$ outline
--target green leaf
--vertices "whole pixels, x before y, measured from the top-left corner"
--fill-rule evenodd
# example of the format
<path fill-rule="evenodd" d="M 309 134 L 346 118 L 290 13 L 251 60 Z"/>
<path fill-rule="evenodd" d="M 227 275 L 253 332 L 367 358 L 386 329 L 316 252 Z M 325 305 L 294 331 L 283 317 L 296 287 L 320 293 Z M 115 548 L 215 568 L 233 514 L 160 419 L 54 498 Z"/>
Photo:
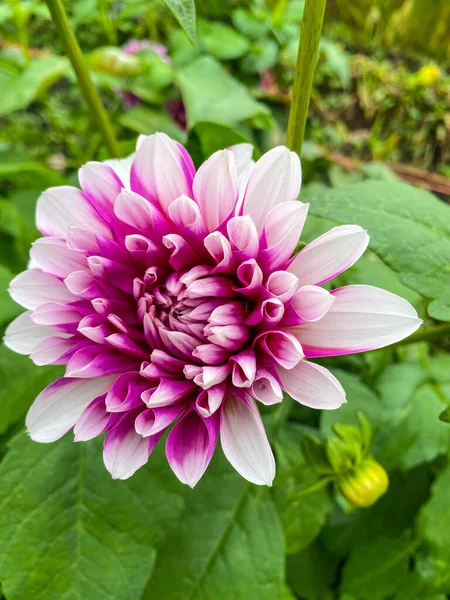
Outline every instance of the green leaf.
<path fill-rule="evenodd" d="M 320 428 L 324 436 L 329 437 L 332 433 L 332 427 L 337 423 L 348 424 L 358 427 L 358 411 L 364 412 L 372 427 L 375 430 L 382 417 L 380 409 L 380 401 L 374 392 L 364 385 L 357 376 L 338 369 L 333 369 L 333 373 L 338 379 L 346 391 L 347 403 L 343 404 L 338 410 L 332 411 L 321 411 Z"/>
<path fill-rule="evenodd" d="M 433 484 L 431 498 L 422 511 L 418 524 L 418 535 L 421 542 L 421 550 L 418 558 L 417 567 L 423 581 L 427 583 L 434 591 L 450 593 L 450 505 L 449 501 L 450 493 L 450 469 L 448 465 Z"/>
<path fill-rule="evenodd" d="M 14 424 L 21 421 L 32 402 L 42 389 L 62 374 L 60 367 L 37 367 L 28 357 L 17 354 L 11 351 L 2 344 L 0 348 L 0 436 L 4 433 Z M 24 310 L 19 307 L 19 311 Z"/>
<path fill-rule="evenodd" d="M 425 384 L 418 388 L 414 393 L 399 418 L 393 419 L 391 423 L 387 423 L 377 438 L 375 452 L 378 460 L 388 469 L 409 469 L 424 462 L 430 462 L 440 455 L 448 452 L 450 448 L 450 429 L 447 424 L 438 419 L 445 406 L 431 385 Z"/>
<path fill-rule="evenodd" d="M 230 127 L 208 122 L 198 122 L 192 132 L 198 137 L 204 160 L 205 159 L 218 150 L 242 143 L 249 143 L 249 139 L 244 135 L 238 131 Z"/>
<path fill-rule="evenodd" d="M 170 9 L 190 41 L 194 44 L 196 43 L 196 13 L 194 0 L 162 0 L 165 5 Z"/>
<path fill-rule="evenodd" d="M 119 118 L 120 125 L 140 134 L 150 135 L 156 132 L 163 132 L 175 139 L 181 142 L 185 141 L 186 135 L 169 116 L 166 112 L 151 109 L 144 106 L 137 106 L 121 114 Z"/>
<path fill-rule="evenodd" d="M 0 116 L 5 115 L 16 110 L 25 108 L 40 94 L 58 80 L 67 75 L 69 68 L 69 64 L 66 58 L 54 56 L 47 56 L 34 61 L 19 75 L 7 86 L 0 98 Z"/>
<path fill-rule="evenodd" d="M 281 527 L 268 490 L 255 487 L 244 481 L 231 467 L 219 453 L 208 468 L 207 473 L 193 491 L 187 494 L 185 507 L 178 527 L 168 539 L 158 555 L 155 567 L 142 599 L 187 600 L 216 600 L 220 598 L 274 600 L 281 597 L 284 578 L 284 545 Z"/>
<path fill-rule="evenodd" d="M 234 26 L 250 39 L 259 39 L 269 32 L 270 28 L 270 22 L 266 14 L 264 14 L 257 16 L 250 11 L 239 8 L 232 13 L 232 21 Z"/>
<path fill-rule="evenodd" d="M 435 482 L 432 488 L 432 494 L 430 499 L 423 509 L 418 522 L 418 533 L 421 544 L 421 548 L 417 563 L 417 568 L 423 581 L 427 583 L 434 591 L 450 593 L 450 504 L 448 500 L 450 495 L 450 467 L 447 465 Z"/>
<path fill-rule="evenodd" d="M 6 268 L 0 265 L 0 331 L 2 325 L 9 323 L 14 318 L 24 311 L 20 306 L 13 301 L 7 291 L 9 284 L 13 277 L 13 274 Z M 1 419 L 0 421 L 0 430 L 1 428 Z"/>
<path fill-rule="evenodd" d="M 230 60 L 238 58 L 245 54 L 249 47 L 249 43 L 246 38 L 241 35 L 225 24 L 202 20 L 198 20 L 198 32 L 199 44 L 210 54 L 216 58 L 222 60 Z"/>
<path fill-rule="evenodd" d="M 337 189 L 332 189 L 319 195 L 312 193 L 306 195 L 311 204 L 310 213 L 342 223 L 356 223 L 367 229 L 371 237 L 370 248 L 389 266 L 398 274 L 402 283 L 426 297 L 441 300 L 432 307 L 433 317 L 443 319 L 447 316 L 448 281 L 450 274 L 450 207 L 426 191 L 398 182 L 367 181 Z"/>
<path fill-rule="evenodd" d="M 339 45 L 329 40 L 322 38 L 320 42 L 320 50 L 323 54 L 325 58 L 327 66 L 338 78 L 343 89 L 347 89 L 349 87 L 351 79 L 349 54 L 347 52 L 343 51 Z"/>
<path fill-rule="evenodd" d="M 407 536 L 402 537 L 392 539 L 385 537 L 379 537 L 366 544 L 354 549 L 345 565 L 342 573 L 341 592 L 353 595 L 359 600 L 383 600 L 394 595 L 400 586 L 402 581 L 408 576 L 408 565 L 410 556 L 415 546 Z"/>
<path fill-rule="evenodd" d="M 269 127 L 271 122 L 269 109 L 264 105 L 254 100 L 249 94 L 247 88 L 230 75 L 216 60 L 207 56 L 202 56 L 178 72 L 178 77 L 187 113 L 189 128 L 192 129 L 198 122 L 207 121 L 224 125 L 232 126 L 249 119 L 257 118 L 259 123 L 264 127 Z"/>
<path fill-rule="evenodd" d="M 103 465 L 99 441 L 75 444 L 70 435 L 54 444 L 36 444 L 23 434 L 12 440 L 11 448 L 1 464 L 0 511 L 0 576 L 6 598 L 61 600 L 77 598 L 88 600 L 134 600 L 139 598 L 155 560 L 156 547 L 161 543 L 167 530 L 174 526 L 182 508 L 182 496 L 185 490 L 170 472 L 161 447 L 152 455 L 151 463 L 126 481 L 113 480 Z"/>
<path fill-rule="evenodd" d="M 287 582 L 297 596 L 305 600 L 331 600 L 335 597 L 331 589 L 336 576 L 336 572 L 338 564 L 337 558 L 330 554 L 319 542 L 316 542 L 297 554 L 287 556 Z"/>
<path fill-rule="evenodd" d="M 283 524 L 286 540 L 286 553 L 297 553 L 313 541 L 322 528 L 331 509 L 331 502 L 327 488 L 322 488 L 303 495 L 298 495 L 318 482 L 317 475 L 306 463 L 301 451 L 301 439 L 306 430 L 291 423 L 279 432 L 275 446 L 275 451 L 277 459 L 277 468 L 282 483 L 274 486 L 274 499 Z M 288 478 L 283 476 L 283 472 L 291 472 Z"/>
<path fill-rule="evenodd" d="M 244 56 L 240 62 L 242 70 L 246 73 L 260 73 L 275 66 L 278 56 L 278 46 L 274 40 L 266 39 L 258 43 L 253 45 L 252 46 L 249 53 Z"/>
<path fill-rule="evenodd" d="M 64 185 L 66 181 L 62 174 L 54 170 L 47 168 L 43 164 L 33 160 L 29 154 L 22 154 L 12 153 L 8 151 L 0 151 L 0 175 L 8 181 L 12 181 L 16 184 L 30 188 L 30 183 L 34 189 L 44 188 L 50 186 Z M 25 173 L 28 177 L 23 177 Z"/>

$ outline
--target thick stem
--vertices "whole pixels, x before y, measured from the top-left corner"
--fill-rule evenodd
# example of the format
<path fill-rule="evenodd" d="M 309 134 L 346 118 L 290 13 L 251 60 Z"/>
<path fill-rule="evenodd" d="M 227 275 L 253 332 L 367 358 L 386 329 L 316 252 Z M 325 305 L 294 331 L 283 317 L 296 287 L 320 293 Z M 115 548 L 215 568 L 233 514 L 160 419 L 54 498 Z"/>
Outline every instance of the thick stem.
<path fill-rule="evenodd" d="M 114 157 L 120 157 L 120 150 L 110 120 L 93 83 L 86 65 L 80 48 L 74 33 L 70 25 L 62 0 L 46 0 L 49 9 L 54 23 L 59 33 L 63 45 L 76 74 L 81 91 L 90 111 L 92 119 L 97 126 L 102 135 L 110 153 Z"/>
<path fill-rule="evenodd" d="M 418 331 L 407 338 L 393 345 L 396 346 L 401 346 L 425 341 L 429 341 L 436 340 L 446 335 L 450 335 L 450 323 L 443 324 L 431 327 Z"/>
<path fill-rule="evenodd" d="M 326 4 L 326 0 L 306 0 L 301 30 L 292 94 L 287 137 L 287 146 L 300 155 L 302 147 L 312 88 L 314 74 L 316 66 L 320 39 Z"/>

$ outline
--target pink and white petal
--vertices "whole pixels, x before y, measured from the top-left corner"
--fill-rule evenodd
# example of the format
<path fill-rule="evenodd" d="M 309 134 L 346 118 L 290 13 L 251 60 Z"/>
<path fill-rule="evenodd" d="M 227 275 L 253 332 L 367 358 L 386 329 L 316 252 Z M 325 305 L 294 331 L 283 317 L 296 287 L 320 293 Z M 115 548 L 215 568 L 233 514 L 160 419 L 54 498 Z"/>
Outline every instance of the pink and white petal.
<path fill-rule="evenodd" d="M 299 284 L 296 276 L 291 273 L 284 271 L 276 271 L 271 273 L 266 283 L 265 287 L 269 296 L 271 297 L 278 298 L 284 305 L 290 302 L 294 296 Z"/>
<path fill-rule="evenodd" d="M 302 359 L 294 369 L 287 370 L 279 367 L 277 371 L 284 389 L 293 399 L 306 406 L 314 409 L 327 410 L 338 409 L 346 400 L 345 392 L 342 386 L 333 374 L 324 367 Z"/>
<path fill-rule="evenodd" d="M 262 238 L 262 243 L 264 248 L 260 253 L 260 261 L 269 272 L 285 265 L 294 252 L 300 238 L 309 208 L 309 204 L 304 204 L 298 201 L 290 201 L 275 206 L 268 214 L 265 220 Z"/>
<path fill-rule="evenodd" d="M 301 170 L 300 161 L 296 153 L 290 151 L 285 147 L 279 146 L 266 153 L 257 161 L 250 174 L 243 201 L 243 213 L 251 215 L 259 234 L 263 230 L 265 219 L 269 212 L 277 205 L 281 203 L 295 200 L 299 193 L 301 185 Z"/>
<path fill-rule="evenodd" d="M 30 357 L 35 364 L 40 366 L 54 364 L 66 364 L 68 359 L 68 354 L 74 347 L 76 342 L 71 339 L 64 338 L 62 337 L 50 336 L 39 341 L 34 347 Z"/>
<path fill-rule="evenodd" d="M 115 350 L 108 350 L 103 346 L 97 344 L 81 349 L 72 356 L 67 364 L 66 373 L 66 377 L 83 378 L 92 378 L 121 373 L 125 370 L 131 370 L 139 367 L 139 360 L 133 357 L 125 355 Z"/>
<path fill-rule="evenodd" d="M 192 196 L 192 181 L 193 177 L 192 162 L 186 151 L 164 133 L 157 133 L 145 138 L 137 150 L 131 169 L 131 189 L 153 202 L 155 206 L 159 206 L 164 214 L 168 215 L 168 208 L 171 202 L 182 195 Z"/>
<path fill-rule="evenodd" d="M 238 473 L 250 482 L 259 485 L 271 485 L 275 475 L 275 462 L 259 412 L 254 400 L 248 396 L 244 401 L 231 394 L 226 398 L 221 411 L 220 433 L 221 445 L 225 456 Z"/>
<path fill-rule="evenodd" d="M 289 307 L 305 322 L 313 322 L 322 319 L 330 309 L 335 299 L 333 295 L 323 288 L 311 285 L 307 285 L 300 288 L 296 293 Z"/>
<path fill-rule="evenodd" d="M 236 257 L 240 262 L 257 257 L 259 250 L 259 236 L 255 226 L 251 218 L 247 215 L 243 216 L 237 216 L 230 219 L 227 224 L 227 231 L 232 250 Z"/>
<path fill-rule="evenodd" d="M 106 221 L 110 222 L 114 220 L 114 204 L 117 197 L 120 193 L 124 184 L 113 169 L 108 165 L 98 162 L 92 161 L 81 167 L 79 171 L 79 181 L 84 192 L 93 206 L 102 216 Z"/>
<path fill-rule="evenodd" d="M 81 226 L 86 227 L 95 232 L 108 236 L 110 235 L 110 229 L 102 218 L 92 206 L 82 191 L 74 187 L 69 186 L 49 187 L 39 198 L 36 205 L 36 221 L 37 227 L 42 234 L 46 236 L 52 236 L 67 239 L 68 231 L 69 227 Z"/>
<path fill-rule="evenodd" d="M 171 220 L 183 233 L 183 235 L 188 235 L 188 241 L 197 238 L 199 242 L 202 242 L 207 233 L 206 227 L 198 205 L 190 198 L 183 195 L 173 201 L 169 206 L 168 212 Z"/>
<path fill-rule="evenodd" d="M 52 302 L 40 305 L 32 314 L 32 319 L 35 324 L 40 326 L 49 327 L 65 334 L 74 334 L 83 315 L 80 311 L 70 304 L 64 304 Z M 55 331 L 51 331 L 51 335 L 55 335 Z"/>
<path fill-rule="evenodd" d="M 28 412 L 25 422 L 28 434 L 35 441 L 45 443 L 56 441 L 74 426 L 87 406 L 98 396 L 107 392 L 115 377 L 103 377 L 89 380 L 66 378 L 59 379 L 52 383 L 39 394 Z"/>
<path fill-rule="evenodd" d="M 319 285 L 335 277 L 353 265 L 365 251 L 369 242 L 369 237 L 366 231 L 357 225 L 344 225 L 336 227 L 313 241 L 300 251 L 296 256 L 289 267 L 289 271 L 298 276 L 300 285 Z"/>
<path fill-rule="evenodd" d="M 218 435 L 218 418 L 214 415 L 204 420 L 196 411 L 192 410 L 180 419 L 170 432 L 166 444 L 166 456 L 172 469 L 179 480 L 193 488 L 203 475 L 213 455 Z"/>
<path fill-rule="evenodd" d="M 28 309 L 34 309 L 47 302 L 53 301 L 62 303 L 75 301 L 79 298 L 72 294 L 63 282 L 59 279 L 38 269 L 28 269 L 15 277 L 11 282 L 8 290 L 12 298 L 19 304 Z"/>
<path fill-rule="evenodd" d="M 230 361 L 232 366 L 232 382 L 234 386 L 241 388 L 248 388 L 253 384 L 256 373 L 256 359 L 254 351 L 251 349 L 246 349 L 231 357 Z"/>
<path fill-rule="evenodd" d="M 111 413 L 119 413 L 128 411 L 136 408 L 143 407 L 143 402 L 140 395 L 151 386 L 147 380 L 136 372 L 123 372 L 114 382 L 108 392 L 105 400 L 106 406 L 106 410 Z"/>
<path fill-rule="evenodd" d="M 281 330 L 273 330 L 259 333 L 255 339 L 255 349 L 268 359 L 274 364 L 279 365 L 287 369 L 293 368 L 304 356 L 302 347 L 296 336 L 292 332 Z"/>
<path fill-rule="evenodd" d="M 195 408 L 200 415 L 205 418 L 209 417 L 219 409 L 225 397 L 227 389 L 227 385 L 225 382 L 211 387 L 207 390 L 202 390 L 198 396 L 195 404 Z"/>
<path fill-rule="evenodd" d="M 253 151 L 253 145 L 246 143 L 241 143 L 228 148 L 234 155 L 239 187 L 240 197 L 244 194 L 250 173 L 255 163 L 252 159 Z"/>
<path fill-rule="evenodd" d="M 135 422 L 135 428 L 137 433 L 144 437 L 148 437 L 161 432 L 174 422 L 185 409 L 185 404 L 177 404 L 177 405 L 145 410 L 138 415 Z"/>
<path fill-rule="evenodd" d="M 52 330 L 44 326 L 35 323 L 32 319 L 32 311 L 26 311 L 20 315 L 10 323 L 5 332 L 3 340 L 5 345 L 14 352 L 25 355 L 30 355 L 38 343 L 42 340 L 54 334 Z"/>
<path fill-rule="evenodd" d="M 260 367 L 257 371 L 251 390 L 252 396 L 265 405 L 271 405 L 281 403 L 283 399 L 283 393 L 279 382 L 273 373 L 268 370 Z"/>
<path fill-rule="evenodd" d="M 130 186 L 130 173 L 132 164 L 134 159 L 135 153 L 133 153 L 128 156 L 122 159 L 113 159 L 105 160 L 104 164 L 113 169 L 113 170 L 122 182 L 124 187 L 129 190 Z M 139 138 L 144 137 L 139 135 L 138 142 L 139 144 Z"/>
<path fill-rule="evenodd" d="M 106 411 L 105 402 L 105 395 L 103 394 L 95 399 L 87 406 L 78 420 L 74 427 L 74 441 L 77 442 L 90 440 L 105 432 L 108 424 L 111 419 L 111 414 Z"/>
<path fill-rule="evenodd" d="M 201 165 L 195 176 L 193 183 L 193 191 L 194 197 L 199 206 L 208 231 L 214 231 L 233 213 L 239 194 L 239 187 L 234 154 L 228 150 L 219 150 Z"/>
<path fill-rule="evenodd" d="M 140 467 L 147 463 L 150 452 L 149 443 L 149 438 L 144 438 L 137 433 L 134 426 L 136 415 L 133 411 L 125 415 L 107 435 L 104 442 L 103 460 L 106 467 L 113 479 L 127 479 L 133 475 Z"/>
<path fill-rule="evenodd" d="M 35 240 L 29 253 L 34 265 L 46 272 L 54 275 L 58 277 L 64 278 L 74 271 L 83 270 L 87 270 L 87 261 L 85 256 L 79 252 L 69 249 L 64 241 L 57 238 L 48 237 Z"/>
<path fill-rule="evenodd" d="M 291 329 L 302 344 L 306 357 L 332 356 L 348 354 L 381 348 L 406 338 L 418 329 L 422 322 L 411 304 L 401 297 L 379 288 L 363 285 L 356 285 L 340 288 L 331 292 L 334 298 L 334 302 L 325 316 L 317 322 L 306 323 Z"/>
<path fill-rule="evenodd" d="M 172 380 L 161 378 L 156 388 L 145 391 L 141 394 L 142 401 L 150 408 L 157 408 L 166 407 L 175 404 L 188 398 L 189 394 L 196 388 L 192 381 L 184 380 Z"/>

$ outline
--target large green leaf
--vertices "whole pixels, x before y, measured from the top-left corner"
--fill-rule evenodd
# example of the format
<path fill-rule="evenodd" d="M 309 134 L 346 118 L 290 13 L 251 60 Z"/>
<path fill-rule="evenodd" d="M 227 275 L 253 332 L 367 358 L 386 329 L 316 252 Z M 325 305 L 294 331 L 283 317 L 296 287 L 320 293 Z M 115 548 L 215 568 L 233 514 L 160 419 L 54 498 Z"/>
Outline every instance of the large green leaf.
<path fill-rule="evenodd" d="M 185 141 L 186 135 L 174 121 L 170 117 L 167 113 L 159 110 L 154 110 L 142 105 L 130 109 L 122 113 L 119 118 L 119 122 L 122 126 L 127 128 L 140 134 L 150 135 L 156 132 L 163 132 L 175 139 L 181 142 Z"/>
<path fill-rule="evenodd" d="M 0 266 L 0 331 L 1 333 L 2 326 L 6 324 L 15 317 L 19 315 L 24 310 L 12 300 L 7 290 L 8 287 L 13 275 L 9 270 L 2 266 Z M 0 429 L 1 427 L 1 419 L 0 421 Z"/>
<path fill-rule="evenodd" d="M 10 152 L 6 150 L 0 152 L 0 176 L 6 180 L 11 181 L 17 186 L 31 188 L 36 190 L 51 186 L 64 185 L 66 182 L 62 174 L 45 166 L 45 165 L 35 160 L 28 154 L 19 154 Z M 36 192 L 36 199 L 38 196 L 38 192 Z"/>
<path fill-rule="evenodd" d="M 291 553 L 297 553 L 311 543 L 319 533 L 324 524 L 331 509 L 332 504 L 328 491 L 323 488 L 306 494 L 302 493 L 316 483 L 318 478 L 311 468 L 307 465 L 301 451 L 300 440 L 306 429 L 293 424 L 283 428 L 278 435 L 275 445 L 279 478 L 275 480 L 274 493 L 274 498 L 284 529 L 286 541 L 286 552 Z M 289 472 L 289 477 L 284 476 Z"/>
<path fill-rule="evenodd" d="M 221 60 L 229 60 L 238 58 L 245 54 L 249 47 L 249 43 L 246 38 L 238 33 L 230 27 L 222 23 L 202 20 L 198 21 L 198 33 L 199 43 L 211 55 Z"/>
<path fill-rule="evenodd" d="M 17 76 L 5 89 L 0 97 L 0 116 L 7 114 L 13 111 L 27 107 L 42 91 L 67 74 L 69 70 L 69 64 L 66 58 L 54 56 L 46 56 L 46 57 L 33 61 L 30 66 L 26 68 L 24 72 Z"/>
<path fill-rule="evenodd" d="M 395 592 L 400 588 L 402 581 L 408 577 L 409 560 L 415 544 L 406 536 L 391 539 L 386 537 L 380 537 L 373 539 L 367 544 L 354 548 L 342 572 L 341 591 L 360 600 L 385 600 L 394 596 Z"/>
<path fill-rule="evenodd" d="M 446 406 L 431 385 L 426 384 L 419 387 L 414 393 L 399 416 L 386 423 L 376 442 L 377 458 L 389 469 L 409 469 L 422 463 L 431 461 L 441 454 L 447 454 L 450 448 L 450 429 L 448 424 L 439 420 L 439 416 Z"/>
<path fill-rule="evenodd" d="M 166 531 L 175 525 L 183 504 L 182 495 L 185 490 L 169 470 L 161 448 L 156 451 L 148 466 L 126 481 L 113 481 L 103 465 L 100 444 L 96 442 L 75 444 L 70 435 L 54 444 L 36 444 L 23 434 L 14 439 L 0 467 L 1 484 L 0 489 L 0 577 L 6 597 L 12 600 L 38 599 L 53 600 L 138 600 L 154 563 L 157 545 L 161 543 Z"/>
<path fill-rule="evenodd" d="M 418 565 L 418 570 L 422 577 L 423 581 L 436 591 L 450 593 L 450 467 L 448 466 L 440 475 L 433 486 L 431 498 L 423 510 L 418 523 L 418 534 L 422 544 Z"/>
<path fill-rule="evenodd" d="M 427 191 L 398 182 L 368 181 L 319 193 L 312 192 L 303 196 L 311 202 L 310 214 L 331 219 L 340 223 L 356 223 L 367 229 L 371 237 L 370 248 L 397 273 L 404 284 L 423 295 L 433 300 L 429 308 L 429 313 L 437 319 L 446 320 L 449 316 L 449 306 L 445 302 L 450 299 L 448 292 L 448 284 L 450 276 L 450 208 Z"/>
<path fill-rule="evenodd" d="M 299 597 L 306 600 L 332 600 L 334 595 L 331 589 L 336 576 L 336 572 L 338 564 L 337 558 L 330 554 L 319 542 L 316 542 L 297 554 L 288 556 L 287 561 L 287 580 L 290 586 L 297 595 Z"/>
<path fill-rule="evenodd" d="M 61 375 L 61 367 L 37 367 L 28 357 L 16 354 L 11 351 L 2 344 L 0 348 L 0 435 L 4 433 L 13 425 L 21 421 L 32 402 L 42 389 Z M 19 306 L 19 311 L 23 310 Z"/>
<path fill-rule="evenodd" d="M 143 597 L 144 599 L 185 600 L 216 600 L 230 598 L 237 600 L 279 600 L 283 593 L 284 567 L 284 543 L 281 527 L 268 490 L 256 487 L 244 481 L 226 462 L 222 455 L 216 455 L 206 475 L 194 490 L 186 495 L 186 504 L 178 528 L 168 539 L 158 555 L 154 570 Z"/>
<path fill-rule="evenodd" d="M 343 404 L 338 410 L 330 411 L 322 411 L 320 421 L 320 428 L 323 434 L 328 437 L 332 434 L 332 426 L 337 423 L 343 423 L 358 426 L 357 412 L 361 411 L 365 413 L 375 432 L 382 418 L 380 400 L 374 392 L 362 383 L 359 377 L 350 373 L 337 369 L 333 369 L 333 372 L 345 389 L 347 399 L 347 403 Z"/>
<path fill-rule="evenodd" d="M 162 0 L 165 5 L 170 9 L 191 42 L 195 45 L 196 39 L 196 13 L 194 0 Z"/>
<path fill-rule="evenodd" d="M 202 56 L 178 72 L 178 77 L 187 113 L 189 128 L 193 128 L 199 121 L 206 121 L 232 126 L 249 119 L 258 119 L 258 123 L 267 128 L 271 123 L 270 113 L 267 107 L 250 96 L 246 87 L 239 82 L 222 67 L 219 62 L 208 56 Z"/>

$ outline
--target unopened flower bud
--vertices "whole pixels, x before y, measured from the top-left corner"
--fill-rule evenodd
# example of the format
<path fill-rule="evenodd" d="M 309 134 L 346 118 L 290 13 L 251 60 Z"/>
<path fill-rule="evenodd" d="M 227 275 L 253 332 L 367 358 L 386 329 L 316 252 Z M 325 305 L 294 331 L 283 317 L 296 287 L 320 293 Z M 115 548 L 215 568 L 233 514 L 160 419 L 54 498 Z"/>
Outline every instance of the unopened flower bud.
<path fill-rule="evenodd" d="M 362 507 L 368 507 L 373 505 L 387 490 L 389 482 L 388 476 L 382 465 L 371 459 L 366 459 L 350 472 L 344 475 L 339 479 L 338 484 L 340 491 L 349 502 L 355 506 Z"/>

